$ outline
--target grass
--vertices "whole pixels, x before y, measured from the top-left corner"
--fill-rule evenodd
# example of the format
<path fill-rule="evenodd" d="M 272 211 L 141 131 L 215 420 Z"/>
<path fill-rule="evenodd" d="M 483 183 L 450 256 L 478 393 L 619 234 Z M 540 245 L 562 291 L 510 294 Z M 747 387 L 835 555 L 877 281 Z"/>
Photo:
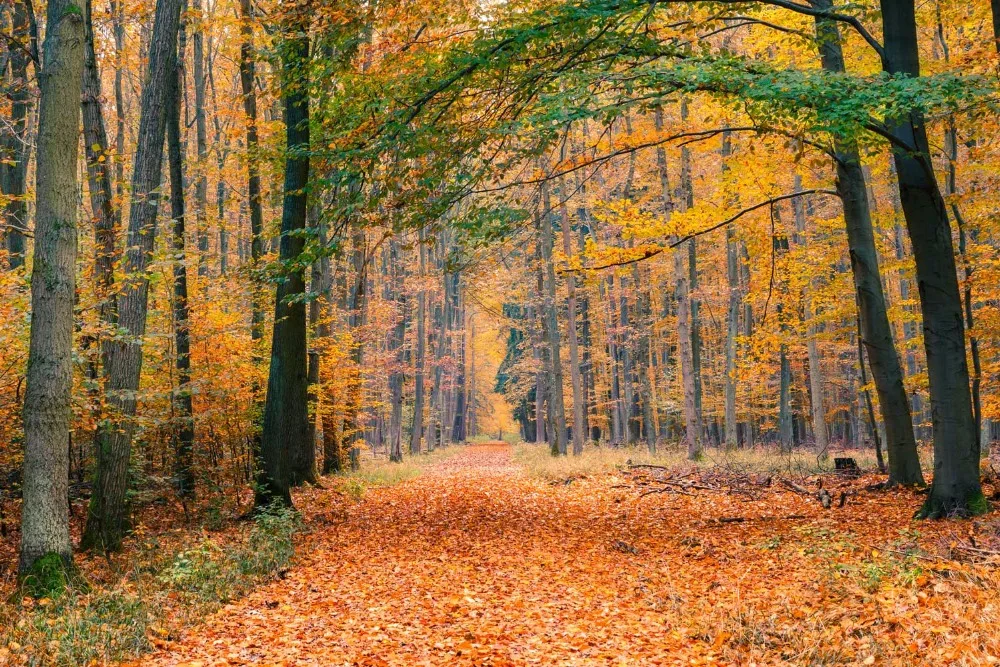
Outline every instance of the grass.
<path fill-rule="evenodd" d="M 546 444 L 522 443 L 515 446 L 514 459 L 532 475 L 541 478 L 552 479 L 591 475 L 613 472 L 629 463 L 661 465 L 669 467 L 685 467 L 693 465 L 702 467 L 723 466 L 752 471 L 804 475 L 833 471 L 835 455 L 854 457 L 861 469 L 874 469 L 876 465 L 874 452 L 855 450 L 833 452 L 827 460 L 819 462 L 813 453 L 806 450 L 796 450 L 790 453 L 783 453 L 772 447 L 758 447 L 729 451 L 713 448 L 706 449 L 699 461 L 689 461 L 684 450 L 676 445 L 661 446 L 656 454 L 650 454 L 644 446 L 630 447 L 588 446 L 580 456 L 552 457 Z"/>
<path fill-rule="evenodd" d="M 461 448 L 456 445 L 443 448 L 439 448 L 431 452 L 412 455 L 404 452 L 402 462 L 391 462 L 386 457 L 362 456 L 360 470 L 344 472 L 334 478 L 354 499 L 360 499 L 368 488 L 388 487 L 418 477 L 427 467 L 444 461 L 460 452 Z"/>
<path fill-rule="evenodd" d="M 35 600 L 24 589 L 0 606 L 0 664 L 75 666 L 127 660 L 145 653 L 155 644 L 171 637 L 179 628 L 196 621 L 265 580 L 272 578 L 288 565 L 294 553 L 293 537 L 301 529 L 297 513 L 281 509 L 261 514 L 237 540 L 223 544 L 216 538 L 205 538 L 195 546 L 170 553 L 156 537 L 140 537 L 140 548 L 116 565 L 115 576 L 103 585 L 74 582 L 61 594 Z"/>

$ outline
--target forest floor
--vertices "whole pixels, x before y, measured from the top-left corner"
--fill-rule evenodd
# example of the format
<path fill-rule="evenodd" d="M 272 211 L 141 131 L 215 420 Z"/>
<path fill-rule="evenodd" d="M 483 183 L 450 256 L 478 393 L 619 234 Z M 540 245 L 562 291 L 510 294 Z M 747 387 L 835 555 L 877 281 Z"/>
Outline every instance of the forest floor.
<path fill-rule="evenodd" d="M 975 521 L 914 522 L 910 518 L 923 497 L 912 491 L 865 491 L 872 479 L 824 480 L 836 498 L 831 510 L 775 478 L 709 468 L 683 470 L 644 468 L 578 472 L 565 478 L 536 474 L 515 459 L 510 444 L 472 445 L 427 467 L 419 477 L 368 491 L 356 501 L 334 488 L 306 490 L 295 497 L 306 526 L 295 562 L 283 577 L 222 608 L 174 641 L 160 640 L 157 651 L 134 664 L 155 666 L 264 665 L 461 665 L 896 664 L 900 665 L 993 664 L 1000 655 L 1000 572 L 995 564 L 999 529 L 995 514 Z M 816 478 L 799 477 L 795 484 L 816 486 Z M 838 492 L 846 491 L 844 507 L 838 507 Z"/>

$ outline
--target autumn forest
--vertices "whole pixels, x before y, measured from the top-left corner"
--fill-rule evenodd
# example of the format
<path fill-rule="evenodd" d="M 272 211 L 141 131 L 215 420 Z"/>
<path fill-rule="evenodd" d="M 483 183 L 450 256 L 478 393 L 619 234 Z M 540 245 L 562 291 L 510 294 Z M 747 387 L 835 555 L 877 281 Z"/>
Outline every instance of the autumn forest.
<path fill-rule="evenodd" d="M 411 2 L 339 0 L 0 0 L 0 665 L 828 665 L 976 665 L 1000 662 L 1000 543 L 998 449 L 1000 438 L 1000 143 L 1000 0 L 584 0 Z"/>

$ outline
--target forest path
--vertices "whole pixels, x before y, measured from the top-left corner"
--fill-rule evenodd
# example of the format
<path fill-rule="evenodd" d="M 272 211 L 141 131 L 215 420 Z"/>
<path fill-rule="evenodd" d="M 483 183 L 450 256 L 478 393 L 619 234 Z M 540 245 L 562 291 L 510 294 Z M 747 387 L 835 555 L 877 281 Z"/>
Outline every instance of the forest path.
<path fill-rule="evenodd" d="M 349 502 L 332 490 L 306 490 L 295 498 L 310 529 L 287 576 L 220 610 L 169 648 L 139 662 L 144 665 L 575 665 L 806 664 L 814 661 L 857 664 L 879 650 L 908 655 L 909 634 L 892 625 L 872 626 L 871 595 L 829 584 L 831 564 L 846 554 L 858 560 L 869 548 L 846 546 L 844 530 L 856 530 L 873 541 L 907 523 L 913 498 L 873 497 L 835 515 L 792 493 L 753 503 L 730 494 L 656 495 L 640 498 L 613 475 L 550 481 L 530 477 L 515 464 L 509 444 L 471 445 L 426 469 L 419 477 L 391 487 L 369 490 L 360 502 Z M 740 513 L 746 521 L 720 524 L 716 519 Z"/>
<path fill-rule="evenodd" d="M 643 569 L 626 563 L 633 556 L 615 550 L 614 508 L 588 502 L 586 494 L 572 493 L 570 487 L 527 478 L 512 461 L 512 447 L 502 443 L 473 445 L 425 470 L 418 478 L 391 487 L 369 490 L 361 502 L 346 507 L 346 514 L 330 507 L 339 497 L 322 490 L 308 491 L 295 499 L 312 531 L 295 565 L 282 580 L 259 589 L 207 619 L 204 626 L 191 629 L 172 649 L 141 661 L 150 665 L 283 665 L 636 664 L 636 656 L 666 655 L 668 648 L 662 622 L 634 623 L 653 611 L 641 592 Z"/>

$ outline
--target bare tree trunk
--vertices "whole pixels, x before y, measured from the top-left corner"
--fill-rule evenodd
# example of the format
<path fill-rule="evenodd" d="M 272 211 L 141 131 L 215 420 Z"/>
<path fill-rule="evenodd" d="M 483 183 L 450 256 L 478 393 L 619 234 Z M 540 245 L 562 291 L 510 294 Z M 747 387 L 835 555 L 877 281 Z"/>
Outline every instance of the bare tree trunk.
<path fill-rule="evenodd" d="M 828 455 L 828 435 L 825 414 L 823 391 L 824 382 L 820 356 L 816 339 L 817 331 L 813 318 L 811 298 L 810 294 L 803 294 L 803 317 L 807 325 L 807 352 L 810 386 L 810 400 L 813 430 L 815 442 L 814 450 L 819 460 L 825 460 Z M 805 203 L 801 196 L 793 200 L 793 207 L 797 240 L 801 244 L 806 244 L 806 218 Z M 802 178 L 796 173 L 794 183 L 794 192 L 802 191 Z"/>
<path fill-rule="evenodd" d="M 31 103 L 28 74 L 29 56 L 16 44 L 8 42 L 10 74 L 8 93 L 11 104 L 11 116 L 0 128 L 0 192 L 8 198 L 4 210 L 4 230 L 9 266 L 13 270 L 23 266 L 26 252 L 25 232 L 27 228 L 27 202 L 25 198 L 30 145 L 28 134 L 28 120 Z M 13 34 L 21 36 L 30 34 L 27 0 L 21 0 L 13 3 L 12 26 Z"/>
<path fill-rule="evenodd" d="M 101 83 L 96 59 L 92 21 L 92 2 L 87 2 L 85 9 L 85 62 L 82 104 L 85 155 L 88 177 L 88 185 L 95 239 L 94 270 L 95 291 L 98 299 L 98 318 L 101 330 L 95 341 L 81 341 L 81 347 L 96 341 L 96 354 L 102 356 L 108 352 L 105 332 L 113 331 L 117 317 L 117 299 L 114 290 L 114 268 L 117 261 L 116 235 L 121 222 L 119 209 L 115 204 L 115 194 L 112 188 L 111 159 L 101 103 Z M 99 386 L 100 376 L 95 355 L 88 359 L 88 379 L 94 384 L 88 393 L 94 406 L 95 423 L 103 417 L 103 392 Z"/>
<path fill-rule="evenodd" d="M 552 427 L 550 446 L 553 455 L 567 455 L 565 406 L 563 392 L 563 380 L 559 330 L 556 303 L 556 279 L 552 253 L 554 232 L 553 218 L 547 190 L 543 185 L 542 210 L 537 214 L 538 240 L 544 277 L 542 329 L 547 345 L 551 372 L 548 397 L 549 421 Z"/>
<path fill-rule="evenodd" d="M 216 191 L 216 202 L 218 226 L 218 241 L 219 267 L 220 275 L 225 276 L 228 272 L 230 235 L 226 218 L 226 206 L 227 190 L 224 169 L 229 150 L 229 140 L 224 133 L 219 111 L 219 106 L 215 82 L 215 73 L 212 38 L 208 42 L 208 54 L 207 58 L 208 72 L 208 83 L 212 98 L 213 108 L 214 148 L 216 155 L 217 176 Z"/>
<path fill-rule="evenodd" d="M 258 153 L 259 145 L 257 122 L 256 68 L 253 55 L 252 34 L 253 11 L 251 0 L 240 0 L 240 11 L 241 15 L 240 74 L 241 87 L 246 123 L 247 175 L 248 173 L 247 196 L 251 227 L 251 256 L 252 268 L 255 272 L 263 255 L 263 219 L 262 214 L 259 159 Z M 251 335 L 254 340 L 261 340 L 264 315 L 261 302 L 256 287 L 251 300 Z"/>
<path fill-rule="evenodd" d="M 178 376 L 178 383 L 172 397 L 173 422 L 172 436 L 175 455 L 175 482 L 178 493 L 182 498 L 193 497 L 195 492 L 193 453 L 195 435 L 191 387 L 190 336 L 185 238 L 184 182 L 180 121 L 180 84 L 184 71 L 182 59 L 177 58 L 177 76 L 168 99 L 167 138 L 169 172 L 171 191 L 173 278 L 173 324 L 175 343 L 175 366 Z"/>
<path fill-rule="evenodd" d="M 888 317 L 867 193 L 867 186 L 856 145 L 837 141 L 835 148 L 837 171 L 836 189 L 842 201 L 862 333 L 885 427 L 888 459 L 889 484 L 923 484 L 912 419 L 903 381 L 903 373 Z M 820 20 L 816 24 L 821 59 L 824 69 L 834 72 L 845 72 L 845 63 L 838 29 L 833 23 Z M 901 296 L 906 300 L 908 288 L 905 284 L 901 286 Z M 830 6 L 829 0 L 816 0 L 822 3 L 818 7 Z"/>
<path fill-rule="evenodd" d="M 702 430 L 700 362 L 697 315 L 697 301 L 693 294 L 697 275 L 695 242 L 692 238 L 685 246 L 675 250 L 675 263 L 676 291 L 678 303 L 678 341 L 684 402 L 685 436 L 688 458 L 692 460 L 699 458 L 702 451 Z M 679 203 L 682 212 L 693 206 L 693 189 L 689 151 L 685 146 L 681 151 Z M 681 119 L 687 118 L 687 103 L 681 100 Z"/>
<path fill-rule="evenodd" d="M 965 330 L 950 228 L 945 203 L 938 188 L 930 155 L 924 119 L 919 112 L 911 112 L 908 118 L 892 130 L 894 137 L 905 149 L 893 148 L 902 206 L 914 253 L 921 304 L 933 419 L 935 468 L 931 491 L 919 515 L 923 517 L 983 513 L 988 507 L 979 480 L 980 465 L 965 346 Z M 891 73 L 919 77 L 919 57 L 914 0 L 881 0 L 886 70 Z"/>
<path fill-rule="evenodd" d="M 204 41 L 202 24 L 203 20 L 201 0 L 192 0 L 191 10 L 193 21 L 193 82 L 194 86 L 197 163 L 195 174 L 195 211 L 198 252 L 198 275 L 203 277 L 208 275 L 208 263 L 209 239 L 206 220 L 208 182 L 206 172 L 208 152 L 207 145 L 206 107 L 205 98 L 206 87 Z"/>
<path fill-rule="evenodd" d="M 423 428 L 425 383 L 424 374 L 426 351 L 426 292 L 424 285 L 426 270 L 426 251 L 424 242 L 425 235 L 422 227 L 418 236 L 418 265 L 420 285 L 417 296 L 416 329 L 416 341 L 414 377 L 414 398 L 413 417 L 409 450 L 411 455 L 419 454 L 421 449 L 421 438 L 423 434 Z"/>
<path fill-rule="evenodd" d="M 81 94 L 85 53 L 84 18 L 79 9 L 66 0 L 48 0 L 44 64 L 39 76 L 40 100 L 37 145 L 37 177 L 34 258 L 31 285 L 31 323 L 23 418 L 25 436 L 22 517 L 18 573 L 28 574 L 38 560 L 53 554 L 69 567 L 72 560 L 68 511 L 69 437 L 71 426 L 72 362 L 77 241 L 77 175 Z"/>
<path fill-rule="evenodd" d="M 142 343 L 146 327 L 149 282 L 147 271 L 155 240 L 168 98 L 176 75 L 175 64 L 181 0 L 157 0 L 148 60 L 149 69 L 142 95 L 137 147 L 132 176 L 131 201 L 124 267 L 125 276 L 118 302 L 118 327 L 122 334 L 110 342 L 105 367 L 107 401 L 114 414 L 102 424 L 98 435 L 97 468 L 87 521 L 81 544 L 85 548 L 119 549 L 127 527 L 125 498 L 128 485 L 128 470 L 142 363 Z"/>
<path fill-rule="evenodd" d="M 301 298 L 305 291 L 303 267 L 297 266 L 288 271 L 276 291 L 270 370 L 263 419 L 261 447 L 261 466 L 255 491 L 255 507 L 262 510 L 273 503 L 291 505 L 290 486 L 315 481 L 315 446 L 309 439 L 309 425 L 307 405 L 307 344 L 305 304 Z M 304 238 L 296 232 L 305 228 L 308 203 L 306 189 L 309 172 L 309 107 L 308 88 L 301 81 L 309 56 L 308 17 L 302 14 L 289 16 L 283 61 L 286 144 L 284 199 L 279 257 L 286 264 L 295 262 L 304 250 Z M 289 9 L 292 14 L 304 13 L 303 9 Z"/>
<path fill-rule="evenodd" d="M 387 259 L 384 264 L 385 285 L 383 293 L 386 303 L 396 303 L 396 323 L 389 334 L 387 351 L 394 362 L 389 377 L 390 399 L 389 454 L 390 461 L 402 462 L 402 417 L 405 351 L 404 347 L 408 307 L 402 291 L 402 262 L 397 241 L 391 240 L 389 247 Z"/>
<path fill-rule="evenodd" d="M 583 383 L 580 366 L 577 324 L 577 315 L 576 278 L 574 274 L 570 274 L 567 279 L 567 322 L 573 407 L 573 455 L 582 454 L 588 429 L 585 414 L 585 404 Z M 567 258 L 572 258 L 571 229 L 564 180 L 560 180 L 560 210 L 563 250 Z"/>

